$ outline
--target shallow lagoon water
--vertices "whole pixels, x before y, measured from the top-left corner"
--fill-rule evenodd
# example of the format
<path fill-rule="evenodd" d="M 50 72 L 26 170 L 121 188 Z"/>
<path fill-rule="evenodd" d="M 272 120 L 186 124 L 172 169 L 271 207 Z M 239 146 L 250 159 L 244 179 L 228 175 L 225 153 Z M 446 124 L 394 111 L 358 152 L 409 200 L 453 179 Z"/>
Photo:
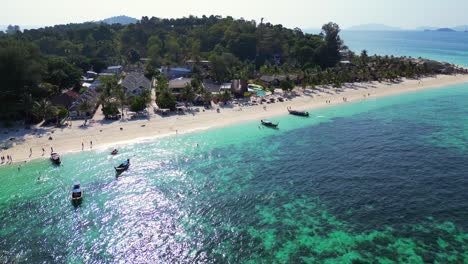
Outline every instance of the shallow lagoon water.
<path fill-rule="evenodd" d="M 413 262 L 463 263 L 468 261 L 468 196 L 467 192 L 468 144 L 468 84 L 367 101 L 311 111 L 311 118 L 285 116 L 271 119 L 280 123 L 280 130 L 264 128 L 253 122 L 230 127 L 148 141 L 123 147 L 118 156 L 112 157 L 104 150 L 64 155 L 63 166 L 54 167 L 47 161 L 35 161 L 23 166 L 20 172 L 14 167 L 0 169 L 0 262 L 48 262 L 91 263 L 114 262 L 191 263 L 195 262 L 220 263 L 286 263 L 349 263 L 353 261 L 390 263 Z M 69 198 L 71 185 L 75 179 L 81 182 L 86 195 L 80 207 L 72 207 Z M 117 179 L 112 168 L 125 158 L 131 158 L 132 167 Z"/>

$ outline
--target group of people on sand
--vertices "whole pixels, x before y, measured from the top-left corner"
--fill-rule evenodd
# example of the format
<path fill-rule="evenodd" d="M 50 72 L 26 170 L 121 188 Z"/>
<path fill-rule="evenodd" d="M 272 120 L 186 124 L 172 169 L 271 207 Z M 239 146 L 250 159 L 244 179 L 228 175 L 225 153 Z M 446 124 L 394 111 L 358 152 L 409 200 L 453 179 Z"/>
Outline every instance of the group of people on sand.
<path fill-rule="evenodd" d="M 11 163 L 13 160 L 12 156 L 8 155 L 7 154 L 5 158 L 5 156 L 1 156 L 1 164 L 7 163 Z"/>
<path fill-rule="evenodd" d="M 91 139 L 90 144 L 90 148 L 91 150 L 93 146 L 93 142 Z M 82 152 L 84 149 L 84 145 L 83 141 L 81 145 L 82 147 Z"/>

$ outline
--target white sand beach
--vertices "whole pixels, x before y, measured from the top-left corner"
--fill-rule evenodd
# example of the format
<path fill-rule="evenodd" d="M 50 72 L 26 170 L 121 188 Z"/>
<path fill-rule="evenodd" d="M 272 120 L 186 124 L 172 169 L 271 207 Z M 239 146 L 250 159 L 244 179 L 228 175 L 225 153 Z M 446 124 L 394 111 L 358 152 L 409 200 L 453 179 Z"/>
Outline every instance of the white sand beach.
<path fill-rule="evenodd" d="M 99 108 L 92 121 L 85 127 L 80 126 L 85 122 L 81 120 L 72 121 L 72 126 L 64 128 L 49 128 L 25 129 L 21 128 L 0 129 L 0 141 L 8 141 L 15 142 L 14 146 L 0 152 L 0 156 L 12 155 L 13 163 L 24 162 L 40 158 L 49 158 L 52 146 L 54 151 L 63 154 L 70 152 L 82 151 L 82 143 L 84 151 L 89 151 L 91 140 L 93 149 L 116 146 L 145 139 L 192 132 L 198 130 L 226 126 L 243 122 L 263 119 L 287 114 L 286 108 L 290 106 L 297 110 L 310 110 L 344 103 L 343 97 L 347 98 L 347 102 L 353 102 L 402 93 L 434 88 L 468 82 L 468 75 L 441 75 L 436 77 L 426 78 L 419 80 L 405 80 L 400 83 L 369 83 L 349 84 L 343 87 L 343 91 L 336 92 L 332 89 L 326 89 L 322 91 L 298 88 L 293 92 L 298 95 L 290 100 L 268 104 L 246 106 L 230 105 L 220 109 L 220 113 L 216 112 L 216 107 L 210 110 L 164 117 L 154 114 L 152 110 L 149 118 L 135 120 L 105 121 Z M 46 150 L 44 156 L 42 149 Z M 329 100 L 330 104 L 325 102 Z"/>

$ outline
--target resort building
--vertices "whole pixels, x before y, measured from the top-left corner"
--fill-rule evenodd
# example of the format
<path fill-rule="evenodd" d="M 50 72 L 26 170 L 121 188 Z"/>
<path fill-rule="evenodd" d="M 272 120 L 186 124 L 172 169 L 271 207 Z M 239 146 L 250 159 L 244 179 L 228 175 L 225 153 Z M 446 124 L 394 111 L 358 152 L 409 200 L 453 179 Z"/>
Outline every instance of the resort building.
<path fill-rule="evenodd" d="M 50 102 L 55 105 L 58 106 L 64 107 L 65 109 L 69 109 L 73 104 L 80 96 L 81 95 L 77 92 L 73 90 L 69 90 L 59 95 L 54 96 L 50 98 Z"/>
<path fill-rule="evenodd" d="M 70 118 L 75 119 L 83 119 L 92 117 L 98 105 L 99 98 L 99 94 L 96 89 L 97 86 L 94 86 L 87 89 L 72 105 L 69 110 L 69 114 Z M 86 101 L 90 106 L 90 108 L 85 110 L 80 109 L 80 105 Z"/>
<path fill-rule="evenodd" d="M 122 85 L 125 89 L 126 93 L 132 95 L 140 95 L 144 89 L 149 90 L 150 90 L 152 86 L 150 80 L 146 78 L 143 74 L 139 73 L 129 73 L 124 79 L 120 81 L 120 85 Z"/>
<path fill-rule="evenodd" d="M 98 74 L 96 72 L 92 71 L 87 71 L 86 74 L 81 77 L 81 81 L 84 83 L 90 83 L 92 82 L 97 78 Z"/>
<path fill-rule="evenodd" d="M 202 83 L 203 88 L 212 94 L 216 95 L 220 93 L 221 84 L 215 82 L 211 80 L 204 80 Z"/>
<path fill-rule="evenodd" d="M 289 75 L 283 74 L 276 74 L 274 75 L 262 75 L 259 79 L 260 83 L 261 81 L 263 85 L 267 87 L 279 87 L 281 82 L 284 81 L 291 80 L 289 81 L 297 82 L 298 78 L 298 76 L 294 74 L 287 74 Z"/>
<path fill-rule="evenodd" d="M 116 75 L 120 75 L 122 73 L 123 67 L 124 66 L 118 65 L 116 66 L 109 66 L 104 72 L 104 73 L 108 73 Z"/>
<path fill-rule="evenodd" d="M 246 92 L 248 92 L 248 85 L 246 80 L 245 80 L 235 79 L 237 80 L 233 80 L 231 84 L 231 92 L 234 96 L 239 97 L 243 97 Z"/>
<path fill-rule="evenodd" d="M 178 99 L 183 89 L 187 86 L 191 86 L 191 84 L 192 78 L 186 78 L 180 77 L 182 78 L 173 79 L 169 81 L 168 86 L 169 89 Z"/>
<path fill-rule="evenodd" d="M 174 79 L 183 77 L 186 78 L 191 77 L 192 73 L 192 72 L 190 69 L 178 67 L 173 68 L 169 67 L 161 67 L 160 72 L 164 75 L 169 79 Z"/>
<path fill-rule="evenodd" d="M 211 93 L 215 95 L 220 94 L 226 91 L 237 97 L 241 97 L 245 95 L 243 94 L 248 91 L 248 86 L 247 81 L 236 79 L 238 80 L 233 80 L 232 82 L 219 84 L 210 80 L 204 80 L 202 84 L 205 89 Z"/>

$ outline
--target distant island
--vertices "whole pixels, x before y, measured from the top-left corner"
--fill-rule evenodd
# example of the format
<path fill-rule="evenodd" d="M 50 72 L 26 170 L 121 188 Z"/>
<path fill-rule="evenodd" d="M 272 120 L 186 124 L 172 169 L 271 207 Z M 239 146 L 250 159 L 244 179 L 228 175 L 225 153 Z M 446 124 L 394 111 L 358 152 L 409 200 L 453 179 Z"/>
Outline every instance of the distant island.
<path fill-rule="evenodd" d="M 400 31 L 404 30 L 404 29 L 397 27 L 388 26 L 383 24 L 361 24 L 363 25 L 358 25 L 347 28 L 344 30 L 351 31 Z"/>
<path fill-rule="evenodd" d="M 452 27 L 442 27 L 424 26 L 418 27 L 411 29 L 404 29 L 400 27 L 396 27 L 383 24 L 373 23 L 369 24 L 365 24 L 353 26 L 344 29 L 347 31 L 427 31 L 450 32 L 464 32 L 468 31 L 468 25 L 463 25 Z M 305 31 L 313 33 L 318 32 L 315 30 L 307 30 Z"/>
<path fill-rule="evenodd" d="M 457 32 L 456 30 L 449 28 L 437 28 L 439 29 L 431 30 L 427 29 L 423 31 L 429 32 L 428 31 L 446 32 Z"/>

